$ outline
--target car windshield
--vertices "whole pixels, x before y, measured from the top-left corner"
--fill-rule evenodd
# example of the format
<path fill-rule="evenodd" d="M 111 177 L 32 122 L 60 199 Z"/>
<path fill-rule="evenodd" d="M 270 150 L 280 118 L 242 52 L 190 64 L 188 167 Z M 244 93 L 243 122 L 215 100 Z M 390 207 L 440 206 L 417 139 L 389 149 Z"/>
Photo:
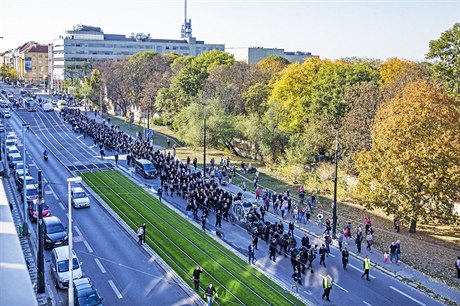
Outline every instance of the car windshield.
<path fill-rule="evenodd" d="M 26 179 L 26 185 L 33 185 L 37 183 L 34 178 L 28 178 L 30 179 Z"/>
<path fill-rule="evenodd" d="M 27 196 L 38 196 L 38 190 L 34 188 L 32 189 L 27 189 L 26 194 L 27 192 Z"/>
<path fill-rule="evenodd" d="M 68 261 L 69 260 L 65 260 L 58 262 L 58 271 L 61 272 L 67 272 L 69 270 Z M 77 269 L 79 268 L 79 264 L 76 258 L 73 258 L 73 269 Z"/>
<path fill-rule="evenodd" d="M 43 205 L 42 210 L 44 211 L 49 209 L 48 205 L 44 204 Z M 34 211 L 38 211 L 38 203 L 37 203 L 35 204 L 34 205 Z"/>
<path fill-rule="evenodd" d="M 22 169 L 24 169 L 24 164 L 22 163 L 17 163 L 16 168 L 17 170 Z"/>
<path fill-rule="evenodd" d="M 147 164 L 144 164 L 144 169 L 147 170 L 152 170 L 153 169 L 153 165 L 149 163 L 145 163 Z"/>
<path fill-rule="evenodd" d="M 52 224 L 47 227 L 47 232 L 50 233 L 56 233 L 66 231 L 61 223 L 55 223 L 57 224 Z"/>
<path fill-rule="evenodd" d="M 74 194 L 73 192 L 73 197 L 76 198 L 83 198 L 87 197 L 85 193 L 83 192 L 75 192 Z"/>
<path fill-rule="evenodd" d="M 79 305 L 89 305 L 87 306 L 99 305 L 101 301 L 99 296 L 91 289 L 87 288 L 89 289 L 80 290 L 84 292 L 78 292 L 79 298 L 78 296 Z"/>

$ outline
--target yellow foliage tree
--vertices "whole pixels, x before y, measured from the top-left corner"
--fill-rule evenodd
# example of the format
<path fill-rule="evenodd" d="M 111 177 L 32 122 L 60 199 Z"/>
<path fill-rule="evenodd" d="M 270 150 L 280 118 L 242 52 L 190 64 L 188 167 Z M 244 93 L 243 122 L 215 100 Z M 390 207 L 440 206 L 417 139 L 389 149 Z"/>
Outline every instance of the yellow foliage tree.
<path fill-rule="evenodd" d="M 372 132 L 372 148 L 357 155 L 356 166 L 359 172 L 359 184 L 357 188 L 357 196 L 370 206 L 383 208 L 388 214 L 397 213 L 410 221 L 410 232 L 415 232 L 418 219 L 448 223 L 459 219 L 453 216 L 453 199 L 460 194 L 460 112 L 455 103 L 442 88 L 422 80 L 409 84 L 398 97 L 382 105 L 377 114 Z"/>

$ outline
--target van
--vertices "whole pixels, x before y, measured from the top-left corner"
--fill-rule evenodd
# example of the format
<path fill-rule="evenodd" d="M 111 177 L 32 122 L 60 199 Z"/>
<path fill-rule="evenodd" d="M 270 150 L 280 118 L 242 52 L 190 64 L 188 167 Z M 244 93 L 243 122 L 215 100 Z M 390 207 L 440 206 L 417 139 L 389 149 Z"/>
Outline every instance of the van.
<path fill-rule="evenodd" d="M 67 103 L 65 100 L 59 100 L 57 103 L 57 108 L 61 110 L 66 110 L 68 108 Z"/>
<path fill-rule="evenodd" d="M 90 207 L 90 200 L 88 196 L 84 190 L 80 187 L 75 187 L 71 189 L 71 202 L 74 208 Z"/>
<path fill-rule="evenodd" d="M 153 164 L 149 161 L 145 159 L 137 159 L 139 160 L 135 160 L 135 172 L 141 175 L 145 178 L 156 178 L 157 174 L 157 172 Z"/>
<path fill-rule="evenodd" d="M 62 289 L 68 288 L 69 282 L 69 248 L 66 246 L 62 246 L 60 247 L 54 248 L 51 254 L 50 266 L 52 275 L 56 284 L 56 287 Z M 72 249 L 72 264 L 73 274 L 72 276 L 73 280 L 82 278 L 83 274 L 82 272 L 81 265 L 74 251 Z M 48 217 L 44 219 L 49 219 Z"/>
<path fill-rule="evenodd" d="M 53 104 L 48 102 L 48 103 L 43 104 L 43 106 L 42 107 L 44 112 L 46 112 L 53 111 L 54 109 L 54 108 Z"/>

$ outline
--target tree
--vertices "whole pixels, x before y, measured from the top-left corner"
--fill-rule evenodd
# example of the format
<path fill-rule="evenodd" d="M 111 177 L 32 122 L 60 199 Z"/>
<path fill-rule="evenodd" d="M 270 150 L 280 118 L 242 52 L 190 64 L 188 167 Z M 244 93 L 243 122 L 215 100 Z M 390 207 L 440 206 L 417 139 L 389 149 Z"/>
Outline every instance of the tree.
<path fill-rule="evenodd" d="M 433 69 L 435 76 L 441 80 L 452 94 L 456 97 L 458 102 L 460 102 L 460 27 L 460 23 L 455 23 L 452 29 L 450 29 L 442 33 L 439 39 L 430 41 L 429 46 L 429 53 L 425 56 L 429 59 L 434 59 Z"/>
<path fill-rule="evenodd" d="M 383 208 L 387 214 L 396 213 L 410 221 L 410 232 L 415 232 L 419 219 L 449 223 L 455 220 L 452 210 L 454 198 L 460 194 L 460 187 L 458 183 L 460 176 L 460 119 L 460 112 L 454 99 L 450 98 L 444 89 L 425 81 L 418 81 L 408 85 L 401 95 L 382 105 L 377 114 L 372 132 L 372 148 L 357 155 L 356 165 L 359 172 L 358 197 L 370 206 Z"/>
<path fill-rule="evenodd" d="M 126 59 L 121 59 L 123 60 L 115 61 L 110 60 L 99 64 L 99 68 L 106 85 L 107 93 L 108 96 L 114 104 L 115 110 L 121 110 L 122 114 L 127 115 L 129 108 L 131 104 L 131 90 L 127 76 L 127 67 L 128 63 Z"/>

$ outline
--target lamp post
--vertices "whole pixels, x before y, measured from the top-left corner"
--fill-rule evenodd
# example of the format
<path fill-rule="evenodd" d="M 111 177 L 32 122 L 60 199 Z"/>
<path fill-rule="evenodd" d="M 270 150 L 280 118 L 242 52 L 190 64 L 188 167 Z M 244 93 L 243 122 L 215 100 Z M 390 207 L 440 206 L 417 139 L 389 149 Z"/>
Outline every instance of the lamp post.
<path fill-rule="evenodd" d="M 27 195 L 26 174 L 26 131 L 30 128 L 30 124 L 26 123 L 22 123 L 23 131 L 23 168 L 24 166 L 23 173 L 23 183 L 24 181 L 23 190 L 23 209 L 24 213 L 23 234 L 27 234 L 28 233 L 27 226 L 27 216 L 26 218 L 27 212 Z"/>
<path fill-rule="evenodd" d="M 82 181 L 81 177 L 72 177 L 67 179 L 68 187 L 68 204 L 69 226 L 68 244 L 69 272 L 69 277 L 68 296 L 69 306 L 74 306 L 73 285 L 73 246 L 72 223 L 72 216 L 71 193 L 71 183 L 79 183 Z"/>
<path fill-rule="evenodd" d="M 203 159 L 203 164 L 204 174 L 203 179 L 205 182 L 206 178 L 206 108 L 206 104 L 203 103 L 202 106 L 203 106 L 204 122 L 204 137 L 203 144 L 204 148 Z"/>
<path fill-rule="evenodd" d="M 6 125 L 5 116 L 3 116 L 3 125 L 4 131 L 3 130 L 4 139 L 3 146 L 4 152 L 3 150 L 4 156 L 4 168 L 5 176 L 8 177 L 9 171 L 9 169 L 7 161 L 7 150 L 6 143 Z"/>
<path fill-rule="evenodd" d="M 37 229 L 38 235 L 38 242 L 37 265 L 37 293 L 45 293 L 44 270 L 44 257 L 43 250 L 44 246 L 43 241 L 43 205 L 44 199 L 43 199 L 42 176 L 42 172 L 40 169 L 38 172 L 38 192 L 39 196 L 38 201 L 38 212 L 37 223 L 38 231 Z"/>
<path fill-rule="evenodd" d="M 338 140 L 339 142 L 338 135 L 338 126 L 334 124 L 333 129 L 335 132 L 335 165 L 334 186 L 334 197 L 332 207 L 332 215 L 333 220 L 332 229 L 332 234 L 333 238 L 336 238 L 337 217 L 337 191 L 338 171 L 338 153 L 339 147 Z"/>

